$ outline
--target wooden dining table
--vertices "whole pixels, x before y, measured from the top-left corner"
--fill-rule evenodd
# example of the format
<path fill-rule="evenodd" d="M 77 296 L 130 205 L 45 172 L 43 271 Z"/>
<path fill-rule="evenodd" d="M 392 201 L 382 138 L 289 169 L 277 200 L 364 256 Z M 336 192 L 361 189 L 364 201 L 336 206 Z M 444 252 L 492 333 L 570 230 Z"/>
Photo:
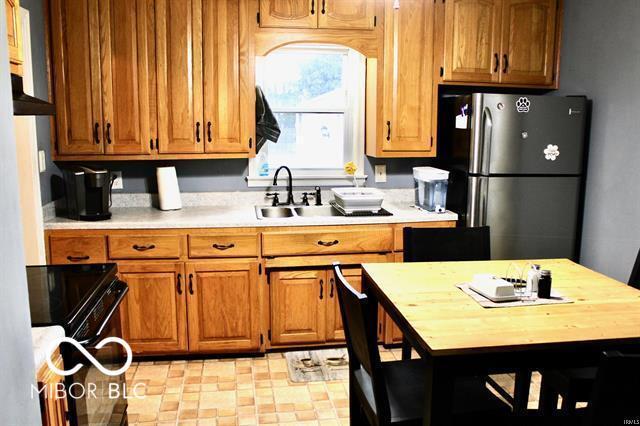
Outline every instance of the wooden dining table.
<path fill-rule="evenodd" d="M 402 331 L 405 339 L 426 362 L 424 425 L 447 425 L 454 377 L 512 372 L 540 371 L 549 368 L 568 368 L 597 365 L 603 351 L 610 349 L 628 349 L 640 345 L 640 291 L 625 284 L 566 259 L 539 259 L 516 261 L 495 261 L 363 264 L 363 291 L 382 306 Z M 527 306 L 485 308 L 456 286 L 462 283 L 469 283 L 475 274 L 491 274 L 503 278 L 514 263 L 523 269 L 533 262 L 552 272 L 552 288 L 562 296 L 571 299 L 573 303 Z M 526 407 L 530 377 L 525 374 L 516 383 L 516 401 Z"/>

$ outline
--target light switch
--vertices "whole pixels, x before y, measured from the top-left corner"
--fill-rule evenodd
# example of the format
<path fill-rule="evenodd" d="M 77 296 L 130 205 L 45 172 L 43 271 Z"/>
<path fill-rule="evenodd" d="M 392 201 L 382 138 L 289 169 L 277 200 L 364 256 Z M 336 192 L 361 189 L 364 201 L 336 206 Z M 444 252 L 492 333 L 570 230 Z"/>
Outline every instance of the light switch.
<path fill-rule="evenodd" d="M 38 160 L 39 172 L 42 173 L 46 171 L 46 164 L 45 151 L 43 150 L 39 150 L 38 153 Z"/>
<path fill-rule="evenodd" d="M 378 183 L 382 183 L 387 182 L 386 167 L 385 163 L 380 165 L 375 165 L 375 182 Z"/>

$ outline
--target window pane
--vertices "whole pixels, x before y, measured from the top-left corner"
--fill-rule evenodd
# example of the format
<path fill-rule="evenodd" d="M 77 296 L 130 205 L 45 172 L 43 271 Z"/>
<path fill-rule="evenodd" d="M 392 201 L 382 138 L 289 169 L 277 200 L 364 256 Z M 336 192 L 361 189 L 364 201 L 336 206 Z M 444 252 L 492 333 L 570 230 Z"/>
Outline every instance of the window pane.
<path fill-rule="evenodd" d="M 268 149 L 268 158 L 269 168 L 273 170 L 282 165 L 286 165 L 291 168 L 302 169 L 328 169 L 332 168 L 339 169 L 343 168 L 344 150 L 344 114 L 340 113 L 275 113 L 281 129 L 281 136 L 276 144 L 270 143 Z"/>
<path fill-rule="evenodd" d="M 346 53 L 333 51 L 289 49 L 285 49 L 268 54 L 264 63 L 262 83 L 262 88 L 273 110 L 281 108 L 316 108 L 321 111 L 328 109 L 344 109 L 346 105 L 346 94 L 344 82 L 344 70 L 347 57 Z"/>

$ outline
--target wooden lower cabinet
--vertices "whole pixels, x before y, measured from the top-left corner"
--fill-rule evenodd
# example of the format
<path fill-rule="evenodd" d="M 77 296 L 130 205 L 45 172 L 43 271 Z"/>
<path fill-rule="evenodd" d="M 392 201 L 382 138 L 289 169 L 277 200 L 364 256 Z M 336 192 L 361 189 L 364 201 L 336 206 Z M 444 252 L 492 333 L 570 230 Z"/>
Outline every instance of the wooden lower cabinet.
<path fill-rule="evenodd" d="M 271 345 L 284 345 L 318 343 L 322 343 L 326 340 L 325 335 L 326 318 L 327 274 L 323 269 L 313 270 L 291 270 L 271 272 L 270 282 L 271 288 Z"/>
<path fill-rule="evenodd" d="M 45 363 L 40 369 L 37 374 L 38 389 L 45 389 L 40 395 L 41 418 L 43 426 L 66 426 L 70 424 L 67 418 L 68 404 L 65 397 L 58 397 L 56 389 L 64 387 L 64 377 L 57 374 L 49 369 L 48 365 Z M 50 358 L 54 360 L 54 364 L 58 369 L 63 369 L 63 361 L 58 349 Z"/>
<path fill-rule="evenodd" d="M 123 337 L 130 345 L 134 354 L 149 353 L 178 352 L 187 350 L 187 318 L 186 295 L 187 291 L 184 270 L 184 264 L 180 262 L 124 262 L 118 264 L 119 278 L 127 283 L 129 287 L 129 291 L 121 306 L 121 317 Z"/>
<path fill-rule="evenodd" d="M 208 261 L 210 262 L 187 263 L 188 297 L 189 350 L 200 352 L 232 352 L 257 350 L 260 346 L 259 331 L 259 316 L 258 261 L 230 261 L 220 262 Z"/>

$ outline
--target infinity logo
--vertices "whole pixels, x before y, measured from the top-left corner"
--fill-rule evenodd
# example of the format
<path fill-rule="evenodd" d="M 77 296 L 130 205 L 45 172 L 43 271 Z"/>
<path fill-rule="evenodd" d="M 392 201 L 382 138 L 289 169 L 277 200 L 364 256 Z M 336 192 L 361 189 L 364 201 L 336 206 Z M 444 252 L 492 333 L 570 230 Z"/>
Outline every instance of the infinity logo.
<path fill-rule="evenodd" d="M 85 364 L 79 363 L 69 370 L 61 370 L 56 367 L 50 357 L 54 353 L 56 348 L 62 343 L 68 343 L 72 345 L 77 349 L 100 371 L 104 374 L 110 376 L 117 376 L 125 372 L 130 366 L 132 362 L 132 350 L 126 341 L 118 337 L 108 337 L 99 342 L 94 348 L 100 349 L 106 345 L 113 342 L 120 344 L 124 348 L 127 353 L 127 359 L 125 363 L 120 369 L 114 370 L 110 370 L 106 368 L 97 360 L 76 340 L 68 337 L 62 337 L 52 342 L 46 361 L 49 368 L 57 374 L 63 376 L 69 376 L 74 374 L 80 370 Z"/>

